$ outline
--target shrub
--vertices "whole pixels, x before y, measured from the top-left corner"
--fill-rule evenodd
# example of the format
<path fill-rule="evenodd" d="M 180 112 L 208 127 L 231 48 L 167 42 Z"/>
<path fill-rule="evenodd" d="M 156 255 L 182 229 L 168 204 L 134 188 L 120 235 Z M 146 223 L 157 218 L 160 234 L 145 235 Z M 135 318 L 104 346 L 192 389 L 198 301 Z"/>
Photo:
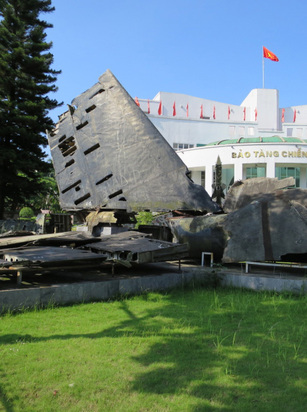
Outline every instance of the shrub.
<path fill-rule="evenodd" d="M 35 218 L 33 210 L 29 207 L 24 207 L 20 210 L 19 215 L 20 219 L 32 219 L 34 216 Z"/>
<path fill-rule="evenodd" d="M 153 217 L 152 213 L 151 212 L 141 211 L 143 212 L 139 212 L 136 216 L 136 220 L 137 222 L 135 226 L 136 230 L 140 225 L 148 225 L 152 223 Z"/>

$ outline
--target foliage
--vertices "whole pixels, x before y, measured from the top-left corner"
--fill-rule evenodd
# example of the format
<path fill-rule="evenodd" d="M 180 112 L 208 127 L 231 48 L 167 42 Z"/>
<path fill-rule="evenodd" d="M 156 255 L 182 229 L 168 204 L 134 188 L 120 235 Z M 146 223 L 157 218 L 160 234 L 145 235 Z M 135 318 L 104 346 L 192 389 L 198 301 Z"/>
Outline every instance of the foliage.
<path fill-rule="evenodd" d="M 153 215 L 151 212 L 141 211 L 142 212 L 138 212 L 138 213 L 135 217 L 135 218 L 137 222 L 135 226 L 136 230 L 140 225 L 147 225 L 151 224 L 153 219 Z"/>
<path fill-rule="evenodd" d="M 10 199 L 6 199 L 6 207 L 12 211 L 12 217 L 15 211 L 21 208 L 25 207 L 29 207 L 33 209 L 36 216 L 43 209 L 48 210 L 52 213 L 63 213 L 59 201 L 59 194 L 53 168 L 51 168 L 50 172 L 44 173 L 36 173 L 36 181 L 40 186 L 40 191 L 36 193 L 30 195 L 26 198 L 22 197 L 18 203 L 15 198 L 15 203 L 10 202 Z M 20 172 L 19 175 L 23 175 Z"/>
<path fill-rule="evenodd" d="M 303 412 L 307 403 L 306 382 L 306 296 L 296 296 L 223 289 L 196 289 L 177 291 L 168 294 L 151 293 L 136 297 L 117 301 L 86 304 L 2 316 L 0 337 L 1 371 L 0 409 L 11 411 L 166 411 L 228 411 Z"/>
<path fill-rule="evenodd" d="M 47 143 L 45 135 L 46 129 L 50 130 L 53 125 L 52 119 L 48 116 L 48 111 L 59 106 L 58 102 L 49 97 L 50 92 L 58 90 L 54 84 L 57 76 L 60 72 L 52 69 L 53 57 L 49 50 L 53 44 L 46 41 L 46 29 L 53 26 L 40 18 L 40 14 L 52 12 L 51 0 L 5 0 L 1 2 L 0 41 L 0 184 L 0 219 L 3 218 L 4 210 L 14 210 L 21 205 L 34 194 L 39 193 L 43 186 L 39 176 L 50 171 L 50 165 L 43 160 L 46 156 L 43 150 Z"/>
<path fill-rule="evenodd" d="M 41 191 L 32 196 L 29 200 L 29 202 L 36 212 L 39 213 L 43 209 L 49 210 L 53 213 L 63 213 L 59 203 L 59 195 L 57 183 L 54 174 L 53 168 L 49 173 L 45 174 L 40 174 L 38 180 L 41 186 Z"/>
<path fill-rule="evenodd" d="M 19 215 L 20 219 L 32 219 L 30 218 L 34 217 L 34 213 L 32 209 L 29 207 L 24 207 L 20 210 Z"/>

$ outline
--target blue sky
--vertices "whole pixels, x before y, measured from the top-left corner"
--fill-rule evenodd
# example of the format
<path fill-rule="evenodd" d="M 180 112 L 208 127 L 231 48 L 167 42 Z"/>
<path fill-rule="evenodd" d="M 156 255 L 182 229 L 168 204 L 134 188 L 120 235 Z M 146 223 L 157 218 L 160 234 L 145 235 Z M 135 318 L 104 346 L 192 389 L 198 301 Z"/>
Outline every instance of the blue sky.
<path fill-rule="evenodd" d="M 59 114 L 65 111 L 67 103 L 97 82 L 99 76 L 109 68 L 132 97 L 151 99 L 160 91 L 186 94 L 232 104 L 240 104 L 252 88 L 262 88 L 262 45 L 278 56 L 279 63 L 265 59 L 265 87 L 279 89 L 280 107 L 307 104 L 307 55 L 306 51 L 307 35 L 307 2 L 303 0 L 231 0 L 129 0 L 52 0 L 55 12 L 41 16 L 55 27 L 47 30 L 48 40 L 53 42 L 54 68 L 62 70 L 57 82 L 59 91 L 51 97 L 64 102 L 64 106 L 49 113 L 56 122 Z"/>

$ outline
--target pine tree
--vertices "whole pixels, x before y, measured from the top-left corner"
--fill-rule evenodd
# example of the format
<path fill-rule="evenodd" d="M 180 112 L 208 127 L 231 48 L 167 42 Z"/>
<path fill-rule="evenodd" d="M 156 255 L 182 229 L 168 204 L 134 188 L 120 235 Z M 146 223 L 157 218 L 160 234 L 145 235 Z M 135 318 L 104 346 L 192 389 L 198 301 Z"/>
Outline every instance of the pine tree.
<path fill-rule="evenodd" d="M 41 187 L 39 176 L 49 170 L 51 164 L 44 161 L 47 156 L 43 149 L 47 144 L 45 130 L 51 130 L 53 125 L 52 119 L 48 116 L 48 112 L 60 105 L 56 100 L 50 98 L 50 92 L 54 92 L 58 89 L 54 84 L 60 71 L 52 70 L 53 56 L 50 52 L 53 43 L 46 41 L 46 36 L 45 30 L 53 26 L 40 18 L 41 13 L 48 13 L 54 11 L 50 0 L 0 0 L 0 219 L 3 219 L 4 211 L 12 211 L 18 206 L 28 206 L 27 201 L 32 195 L 40 191 Z"/>

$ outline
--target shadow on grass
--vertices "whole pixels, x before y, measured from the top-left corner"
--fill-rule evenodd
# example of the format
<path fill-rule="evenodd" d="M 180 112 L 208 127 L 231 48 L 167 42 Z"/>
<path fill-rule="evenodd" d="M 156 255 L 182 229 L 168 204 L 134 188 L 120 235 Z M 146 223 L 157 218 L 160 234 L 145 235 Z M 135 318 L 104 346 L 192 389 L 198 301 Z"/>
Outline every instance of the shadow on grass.
<path fill-rule="evenodd" d="M 143 296 L 144 301 L 154 299 L 163 300 L 163 305 L 147 308 L 145 303 L 140 316 L 133 308 L 133 302 L 128 299 L 120 302 L 120 307 L 129 318 L 112 327 L 95 333 L 53 335 L 48 337 L 14 334 L 2 336 L 2 343 L 49 341 L 55 339 L 63 340 L 80 338 L 99 339 L 106 337 L 116 339 L 129 336 L 146 340 L 146 352 L 132 358 L 145 371 L 135 373 L 130 389 L 136 393 L 158 395 L 171 395 L 181 397 L 191 411 L 215 411 L 254 410 L 303 411 L 307 402 L 306 395 L 301 384 L 303 377 L 302 357 L 295 349 L 306 342 L 306 337 L 293 319 L 304 319 L 301 306 L 305 304 L 305 299 L 286 297 L 275 300 L 267 295 L 239 291 L 211 290 L 185 291 L 159 297 Z M 2 404 L 10 411 L 10 405 Z M 151 342 L 148 346 L 147 339 Z"/>
<path fill-rule="evenodd" d="M 14 402 L 18 400 L 16 399 L 15 399 L 11 401 L 6 391 L 2 385 L 0 384 L 0 410 L 2 410 L 6 412 L 14 412 Z M 5 380 L 5 375 L 4 371 L 0 369 L 0 382 L 4 382 L 3 381 Z M 3 409 L 1 409 L 2 406 Z"/>

